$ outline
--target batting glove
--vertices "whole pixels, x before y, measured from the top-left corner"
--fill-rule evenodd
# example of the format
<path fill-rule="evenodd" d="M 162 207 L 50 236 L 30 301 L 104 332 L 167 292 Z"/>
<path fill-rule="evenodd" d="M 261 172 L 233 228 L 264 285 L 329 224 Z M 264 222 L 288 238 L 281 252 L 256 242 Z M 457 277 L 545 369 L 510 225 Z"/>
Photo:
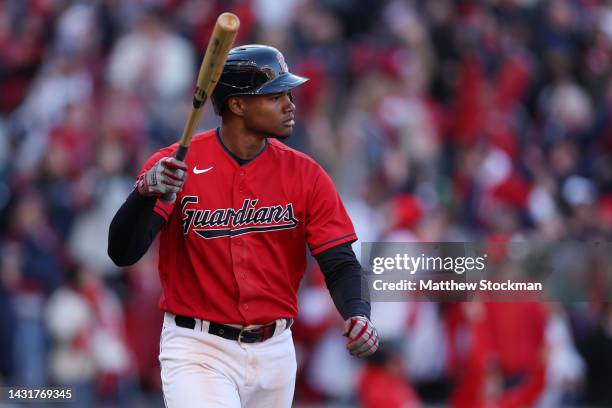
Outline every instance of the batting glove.
<path fill-rule="evenodd" d="M 346 346 L 350 354 L 359 357 L 366 357 L 376 352 L 379 346 L 379 337 L 376 329 L 372 323 L 367 317 L 361 316 L 355 316 L 345 320 L 342 335 L 348 337 L 348 341 Z"/>
<path fill-rule="evenodd" d="M 140 176 L 137 181 L 136 186 L 139 193 L 143 196 L 159 196 L 162 201 L 168 204 L 173 203 L 176 199 L 176 195 L 182 188 L 187 176 L 187 168 L 184 162 L 171 157 L 163 157 L 148 171 Z"/>

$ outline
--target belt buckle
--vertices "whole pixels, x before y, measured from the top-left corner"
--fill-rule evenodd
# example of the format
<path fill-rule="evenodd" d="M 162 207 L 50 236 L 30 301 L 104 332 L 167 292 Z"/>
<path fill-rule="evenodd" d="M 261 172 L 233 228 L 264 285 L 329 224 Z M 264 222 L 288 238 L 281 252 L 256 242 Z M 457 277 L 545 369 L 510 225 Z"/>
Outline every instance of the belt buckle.
<path fill-rule="evenodd" d="M 242 338 L 243 334 L 246 330 L 246 327 L 242 327 L 239 332 L 238 337 L 238 341 L 239 345 L 242 345 Z"/>
<path fill-rule="evenodd" d="M 250 326 L 245 326 L 240 329 L 238 336 L 238 342 L 241 346 L 242 342 L 242 338 L 245 332 L 246 333 L 253 333 L 263 329 L 261 328 L 263 327 L 253 327 L 253 325 L 248 325 Z"/>

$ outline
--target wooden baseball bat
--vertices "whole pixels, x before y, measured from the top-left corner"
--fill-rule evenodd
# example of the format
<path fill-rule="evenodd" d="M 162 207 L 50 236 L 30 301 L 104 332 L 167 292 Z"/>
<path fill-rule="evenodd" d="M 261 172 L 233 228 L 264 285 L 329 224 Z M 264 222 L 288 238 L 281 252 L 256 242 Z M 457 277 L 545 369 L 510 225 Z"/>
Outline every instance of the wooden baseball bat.
<path fill-rule="evenodd" d="M 229 51 L 233 43 L 240 24 L 239 18 L 233 13 L 226 12 L 219 15 L 217 20 L 201 65 L 197 80 L 197 84 L 193 99 L 193 105 L 184 127 L 175 156 L 176 159 L 183 161 L 187 153 L 192 138 L 198 123 L 200 115 L 209 97 L 212 93 L 221 74 Z"/>

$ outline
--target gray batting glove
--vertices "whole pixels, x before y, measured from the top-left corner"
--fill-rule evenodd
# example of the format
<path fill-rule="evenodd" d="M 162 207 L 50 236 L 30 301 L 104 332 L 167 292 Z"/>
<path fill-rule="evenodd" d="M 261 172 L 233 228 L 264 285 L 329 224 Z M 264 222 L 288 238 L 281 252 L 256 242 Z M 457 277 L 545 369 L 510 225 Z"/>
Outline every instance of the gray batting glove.
<path fill-rule="evenodd" d="M 376 329 L 370 320 L 364 316 L 355 316 L 345 320 L 342 335 L 348 337 L 348 341 L 346 346 L 350 354 L 359 357 L 366 357 L 376 352 L 379 347 L 379 337 Z"/>
<path fill-rule="evenodd" d="M 148 171 L 139 177 L 136 186 L 139 193 L 143 196 L 158 196 L 164 203 L 171 204 L 176 200 L 176 195 L 182 188 L 187 176 L 187 168 L 184 162 L 178 160 L 172 157 L 163 157 Z"/>

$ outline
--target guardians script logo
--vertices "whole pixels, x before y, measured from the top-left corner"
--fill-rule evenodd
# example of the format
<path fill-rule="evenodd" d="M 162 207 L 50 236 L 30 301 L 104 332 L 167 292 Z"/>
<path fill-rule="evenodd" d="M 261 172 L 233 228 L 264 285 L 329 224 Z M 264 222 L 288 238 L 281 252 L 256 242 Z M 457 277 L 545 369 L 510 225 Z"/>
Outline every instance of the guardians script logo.
<path fill-rule="evenodd" d="M 232 236 L 239 236 L 247 233 L 272 231 L 296 228 L 298 221 L 295 217 L 292 202 L 285 205 L 264 206 L 256 207 L 258 199 L 245 199 L 241 208 L 237 210 L 233 208 L 226 208 L 211 210 L 206 210 L 187 208 L 190 204 L 198 204 L 198 196 L 185 196 L 181 201 L 181 209 L 183 216 L 183 234 L 186 235 L 191 229 L 202 238 L 209 239 Z"/>

